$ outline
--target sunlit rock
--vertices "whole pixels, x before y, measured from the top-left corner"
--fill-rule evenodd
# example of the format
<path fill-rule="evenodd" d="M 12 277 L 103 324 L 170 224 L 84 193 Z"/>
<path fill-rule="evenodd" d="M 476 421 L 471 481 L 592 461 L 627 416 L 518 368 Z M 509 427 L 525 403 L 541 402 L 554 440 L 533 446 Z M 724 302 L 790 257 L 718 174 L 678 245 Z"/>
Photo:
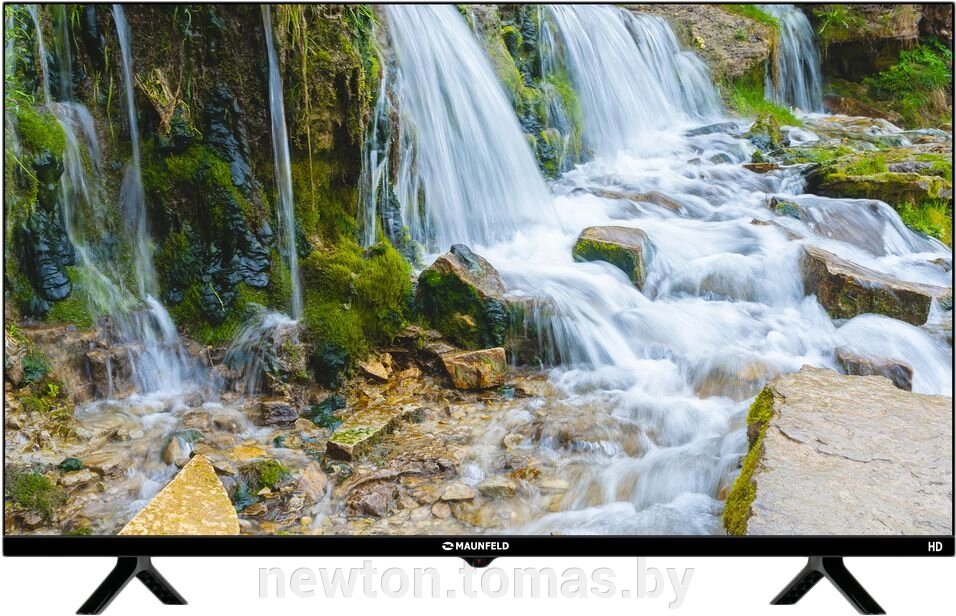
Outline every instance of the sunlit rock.
<path fill-rule="evenodd" d="M 642 288 L 645 281 L 647 262 L 651 248 L 651 244 L 645 232 L 637 228 L 610 226 L 588 227 L 582 231 L 573 248 L 573 255 L 577 260 L 588 261 L 604 261 L 622 270 L 637 288 Z"/>

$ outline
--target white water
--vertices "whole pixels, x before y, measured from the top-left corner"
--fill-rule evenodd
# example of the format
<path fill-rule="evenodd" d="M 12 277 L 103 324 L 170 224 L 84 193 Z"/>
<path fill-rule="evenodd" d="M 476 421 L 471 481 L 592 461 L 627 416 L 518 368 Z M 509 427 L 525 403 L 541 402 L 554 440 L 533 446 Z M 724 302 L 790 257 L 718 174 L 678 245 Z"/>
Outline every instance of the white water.
<path fill-rule="evenodd" d="M 446 250 L 455 242 L 485 245 L 505 240 L 536 221 L 554 219 L 550 199 L 531 152 L 504 91 L 457 9 L 448 5 L 384 5 L 390 41 L 399 68 L 393 84 L 402 118 L 402 153 L 395 192 L 402 209 L 402 218 L 412 237 L 433 252 Z M 419 207 L 424 198 L 424 211 Z"/>
<path fill-rule="evenodd" d="M 804 12 L 793 5 L 779 4 L 759 5 L 765 11 L 776 18 L 779 23 L 779 42 L 775 55 L 774 75 L 768 77 L 766 85 L 766 98 L 800 109 L 805 112 L 823 112 L 821 59 L 815 33 Z"/>
<path fill-rule="evenodd" d="M 814 243 L 897 278 L 938 282 L 947 275 L 940 269 L 913 267 L 950 251 L 909 231 L 884 203 L 797 196 L 804 185 L 796 168 L 760 175 L 743 168 L 754 148 L 748 141 L 717 132 L 689 137 L 683 130 L 692 115 L 651 83 L 680 83 L 680 64 L 651 68 L 632 53 L 626 77 L 617 56 L 631 45 L 647 45 L 655 30 L 644 29 L 635 43 L 621 33 L 628 20 L 609 7 L 553 7 L 558 43 L 566 48 L 593 141 L 604 155 L 576 168 L 552 185 L 553 210 L 515 228 L 513 220 L 484 220 L 502 227 L 477 233 L 463 222 L 485 214 L 473 200 L 449 209 L 442 195 L 460 193 L 473 179 L 459 169 L 445 177 L 447 192 L 424 194 L 424 211 L 447 243 L 485 241 L 479 252 L 499 270 L 511 295 L 536 298 L 539 308 L 531 318 L 549 345 L 541 354 L 556 361 L 549 378 L 554 394 L 519 405 L 497 417 L 475 441 L 461 473 L 471 484 L 507 472 L 509 455 L 527 456 L 546 478 L 564 481 L 570 488 L 556 499 L 534 490 L 498 507 L 512 515 L 505 527 L 520 533 L 720 533 L 720 492 L 729 487 L 746 444 L 744 425 L 748 404 L 767 380 L 807 364 L 838 369 L 833 351 L 842 344 L 911 364 L 917 391 L 952 395 L 952 362 L 941 343 L 918 328 L 887 319 L 859 317 L 838 328 L 814 298 L 804 296 L 798 265 L 802 242 Z M 456 57 L 464 39 L 446 40 L 441 32 L 460 33 L 465 23 L 450 10 L 436 17 L 430 8 L 406 7 L 389 11 L 388 27 L 400 69 L 408 77 L 406 61 L 420 67 L 445 68 L 440 75 L 417 70 L 418 79 L 404 84 L 398 104 L 406 122 L 423 135 L 419 121 L 426 122 L 430 146 L 448 160 L 467 156 L 471 144 L 459 140 L 460 117 L 411 113 L 402 106 L 424 107 L 411 85 L 429 92 L 429 98 L 453 100 L 479 68 L 451 68 L 445 62 L 477 59 Z M 652 244 L 645 288 L 637 290 L 620 270 L 603 263 L 575 263 L 570 254 L 579 231 L 592 225 L 614 225 L 644 229 Z M 540 183 L 537 172 L 525 171 L 520 183 L 504 170 L 495 179 L 511 197 L 508 206 L 525 211 L 519 198 L 526 183 Z M 797 199 L 807 214 L 805 222 L 774 214 L 766 205 L 773 194 Z M 507 160 L 514 140 L 480 139 L 492 159 Z M 661 191 L 681 205 L 676 211 L 639 199 L 639 193 Z M 845 210 L 859 212 L 861 225 L 851 234 L 842 229 Z M 521 435 L 523 443 L 508 454 L 500 445 L 506 435 Z M 608 189 L 635 196 L 621 199 L 601 198 L 591 192 Z M 490 135 L 511 121 L 483 126 Z M 417 144 L 401 142 L 402 155 Z M 711 162 L 720 153 L 732 163 Z"/>
<path fill-rule="evenodd" d="M 273 41 L 271 10 L 270 5 L 262 5 L 262 12 L 264 29 L 269 65 L 269 94 L 275 174 L 278 197 L 279 240 L 282 245 L 290 272 L 291 284 L 290 313 L 293 319 L 297 319 L 301 316 L 303 305 L 295 229 L 295 214 L 289 149 L 281 73 Z"/>
<path fill-rule="evenodd" d="M 544 66 L 565 62 L 581 99 L 586 125 L 585 137 L 594 153 L 608 155 L 637 146 L 640 138 L 651 130 L 664 128 L 676 122 L 717 117 L 720 111 L 719 100 L 704 64 L 694 55 L 681 50 L 671 29 L 663 19 L 654 16 L 636 15 L 627 10 L 605 5 L 554 5 L 547 7 L 547 15 L 556 27 L 555 37 L 562 43 L 563 54 L 544 62 Z M 594 79 L 594 71 L 598 71 L 602 78 Z"/>

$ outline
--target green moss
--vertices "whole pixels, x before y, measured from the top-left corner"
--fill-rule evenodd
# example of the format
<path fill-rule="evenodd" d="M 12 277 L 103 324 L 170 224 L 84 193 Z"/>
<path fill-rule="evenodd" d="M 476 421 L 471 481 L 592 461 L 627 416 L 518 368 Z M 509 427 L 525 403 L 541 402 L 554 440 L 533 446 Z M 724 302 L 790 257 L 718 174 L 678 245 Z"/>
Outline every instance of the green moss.
<path fill-rule="evenodd" d="M 66 146 L 66 135 L 55 116 L 46 109 L 20 104 L 17 108 L 17 129 L 21 144 L 24 148 L 35 153 L 47 151 L 57 156 L 61 156 Z"/>
<path fill-rule="evenodd" d="M 57 468 L 64 472 L 68 472 L 77 471 L 86 467 L 81 460 L 74 457 L 70 457 L 65 459 L 57 465 Z"/>
<path fill-rule="evenodd" d="M 283 481 L 292 476 L 290 470 L 277 460 L 269 459 L 255 461 L 243 468 L 242 472 L 243 478 L 247 484 L 249 492 L 255 494 L 264 488 L 274 489 Z"/>
<path fill-rule="evenodd" d="M 84 287 L 81 277 L 77 268 L 73 266 L 65 267 L 68 278 L 73 284 L 71 293 L 68 297 L 60 301 L 54 302 L 46 316 L 45 321 L 53 323 L 68 323 L 73 324 L 80 328 L 91 328 L 94 324 L 94 318 L 90 308 L 90 302 Z"/>
<path fill-rule="evenodd" d="M 209 345 L 226 345 L 233 339 L 243 325 L 247 310 L 253 304 L 264 306 L 269 305 L 268 295 L 265 290 L 256 289 L 243 283 L 238 284 L 235 301 L 232 306 L 226 308 L 226 319 L 217 325 L 209 323 L 203 312 L 200 294 L 200 282 L 195 282 L 185 291 L 183 301 L 168 308 L 174 319 L 192 338 L 201 343 Z"/>
<path fill-rule="evenodd" d="M 778 125 L 801 126 L 802 122 L 787 108 L 766 99 L 764 87 L 762 83 L 748 76 L 733 82 L 726 89 L 726 99 L 729 106 L 740 115 L 746 117 L 771 117 Z"/>
<path fill-rule="evenodd" d="M 769 422 L 773 415 L 773 395 L 769 388 L 764 387 L 752 404 L 747 417 L 749 448 L 741 463 L 741 470 L 735 481 L 726 501 L 723 514 L 723 524 L 728 534 L 741 536 L 746 534 L 748 521 L 751 514 L 751 506 L 756 496 L 756 487 L 752 478 L 762 455 L 763 442 Z"/>
<path fill-rule="evenodd" d="M 640 252 L 612 243 L 582 238 L 575 243 L 572 253 L 575 259 L 586 261 L 604 261 L 624 271 L 635 285 L 642 286 L 645 278 L 645 267 Z"/>
<path fill-rule="evenodd" d="M 718 6 L 726 12 L 752 20 L 775 29 L 779 29 L 779 20 L 755 4 L 722 4 Z"/>
<path fill-rule="evenodd" d="M 443 274 L 433 269 L 427 269 L 418 277 L 417 302 L 420 311 L 433 327 L 456 344 L 469 349 L 487 348 L 502 345 L 508 328 L 508 315 L 499 301 L 482 297 L 476 288 L 466 284 L 453 274 Z"/>
<path fill-rule="evenodd" d="M 938 200 L 916 203 L 908 202 L 901 205 L 897 210 L 902 221 L 913 230 L 931 237 L 938 239 L 948 246 L 952 246 L 953 223 L 952 210 L 952 203 L 948 201 Z"/>
<path fill-rule="evenodd" d="M 353 428 L 355 429 L 342 430 L 336 431 L 329 441 L 348 446 L 354 445 L 365 440 L 370 436 L 376 432 L 370 428 Z"/>
<path fill-rule="evenodd" d="M 33 471 L 13 471 L 8 474 L 5 483 L 5 496 L 19 506 L 28 510 L 43 514 L 48 519 L 53 518 L 56 508 L 65 501 L 65 493 L 63 489 L 54 485 L 52 481 L 43 474 Z"/>

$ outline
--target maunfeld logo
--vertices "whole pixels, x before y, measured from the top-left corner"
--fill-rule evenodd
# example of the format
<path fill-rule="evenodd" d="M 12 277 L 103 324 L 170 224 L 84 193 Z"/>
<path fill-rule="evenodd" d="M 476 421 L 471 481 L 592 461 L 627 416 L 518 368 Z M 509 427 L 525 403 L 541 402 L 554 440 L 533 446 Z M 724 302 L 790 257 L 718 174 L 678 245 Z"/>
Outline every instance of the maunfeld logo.
<path fill-rule="evenodd" d="M 462 541 L 453 542 L 449 541 L 442 542 L 442 549 L 446 551 L 460 550 L 467 551 L 503 551 L 509 549 L 509 543 L 497 541 L 476 541 L 472 542 Z"/>

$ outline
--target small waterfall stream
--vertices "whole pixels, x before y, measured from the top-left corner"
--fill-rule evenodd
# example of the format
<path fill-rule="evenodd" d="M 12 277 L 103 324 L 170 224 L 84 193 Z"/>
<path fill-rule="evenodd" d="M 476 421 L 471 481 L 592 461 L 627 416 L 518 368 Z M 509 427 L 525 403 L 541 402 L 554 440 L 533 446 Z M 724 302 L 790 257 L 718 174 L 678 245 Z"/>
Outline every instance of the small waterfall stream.
<path fill-rule="evenodd" d="M 805 112 L 823 112 L 821 59 L 815 33 L 806 15 L 794 5 L 778 4 L 767 4 L 760 7 L 779 21 L 779 43 L 775 56 L 775 64 L 772 76 L 768 75 L 766 86 L 767 97 L 783 104 L 795 107 Z"/>

